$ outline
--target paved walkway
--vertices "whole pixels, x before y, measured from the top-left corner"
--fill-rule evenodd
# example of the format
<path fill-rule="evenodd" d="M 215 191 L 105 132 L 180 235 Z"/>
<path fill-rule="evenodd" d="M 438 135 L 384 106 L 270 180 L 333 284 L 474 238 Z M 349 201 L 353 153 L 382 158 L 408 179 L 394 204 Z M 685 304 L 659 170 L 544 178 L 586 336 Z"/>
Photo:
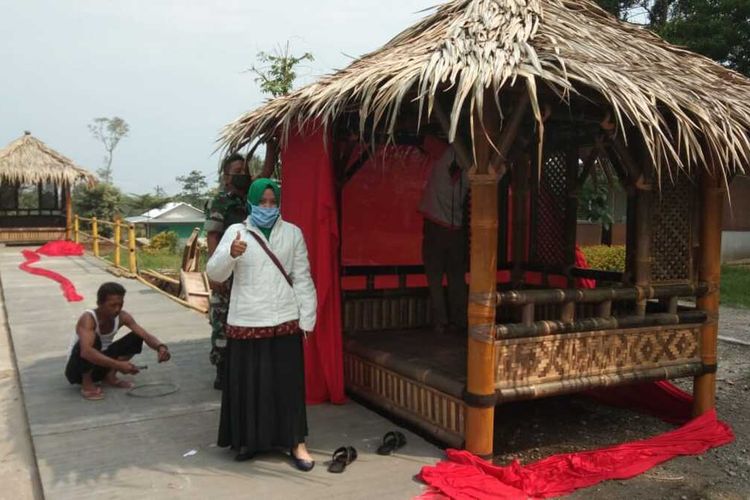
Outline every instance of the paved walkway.
<path fill-rule="evenodd" d="M 408 499 L 421 493 L 424 487 L 412 478 L 424 464 L 434 463 L 442 454 L 440 450 L 405 430 L 409 444 L 395 457 L 380 457 L 374 451 L 383 433 L 395 427 L 391 422 L 356 404 L 311 406 L 308 410 L 310 433 L 308 444 L 318 463 L 312 473 L 297 472 L 283 455 L 271 453 L 245 463 L 234 463 L 228 451 L 215 447 L 220 393 L 212 389 L 212 368 L 208 362 L 207 319 L 138 282 L 112 277 L 98 260 L 91 258 L 43 258 L 39 265 L 71 278 L 85 302 L 67 303 L 55 282 L 19 271 L 20 248 L 0 248 L 0 272 L 9 328 L 21 383 L 28 426 L 23 425 L 23 407 L 13 402 L 15 372 L 5 357 L 10 351 L 0 342 L 0 419 L 0 430 L 6 441 L 0 448 L 0 477 L 5 491 L 6 477 L 21 477 L 18 494 L 2 491 L 0 498 L 35 498 L 32 444 L 44 497 L 49 499 L 114 498 L 284 498 Z M 158 366 L 153 351 L 144 352 L 136 361 L 149 367 L 135 378 L 139 383 L 166 382 L 179 384 L 178 393 L 153 399 L 131 397 L 121 390 L 108 390 L 104 401 L 92 402 L 81 400 L 77 388 L 69 385 L 62 374 L 73 326 L 84 308 L 95 306 L 95 290 L 103 281 L 118 281 L 128 288 L 124 306 L 148 330 L 170 345 L 174 361 Z M 340 445 L 354 445 L 360 458 L 341 475 L 328 474 L 323 461 Z"/>

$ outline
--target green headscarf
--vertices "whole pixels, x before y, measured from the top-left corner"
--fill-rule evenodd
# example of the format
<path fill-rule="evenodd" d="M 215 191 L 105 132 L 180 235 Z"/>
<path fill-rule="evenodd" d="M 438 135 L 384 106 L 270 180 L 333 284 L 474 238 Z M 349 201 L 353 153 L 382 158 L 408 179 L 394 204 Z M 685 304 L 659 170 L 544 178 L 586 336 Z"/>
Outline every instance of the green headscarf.
<path fill-rule="evenodd" d="M 266 189 L 271 188 L 275 194 L 278 206 L 280 206 L 281 196 L 281 191 L 279 185 L 274 181 L 268 178 L 258 178 L 250 186 L 247 196 L 248 203 L 252 205 L 258 205 Z"/>
<path fill-rule="evenodd" d="M 247 194 L 248 214 L 252 214 L 253 206 L 258 206 L 262 198 L 264 192 L 268 189 L 272 189 L 276 198 L 277 206 L 280 206 L 281 196 L 281 191 L 279 185 L 273 180 L 266 178 L 259 178 L 252 183 Z M 259 227 L 258 228 L 268 240 L 273 226 L 267 228 Z"/>

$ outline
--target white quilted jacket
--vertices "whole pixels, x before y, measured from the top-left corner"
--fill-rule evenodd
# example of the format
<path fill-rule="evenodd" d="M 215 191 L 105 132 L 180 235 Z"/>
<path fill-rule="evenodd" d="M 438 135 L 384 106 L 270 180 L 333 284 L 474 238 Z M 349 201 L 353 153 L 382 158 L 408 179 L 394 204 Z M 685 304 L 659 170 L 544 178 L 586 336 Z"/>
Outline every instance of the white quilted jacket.
<path fill-rule="evenodd" d="M 254 238 L 247 231 L 252 231 L 265 240 L 260 230 L 248 221 L 230 226 L 225 232 L 218 246 L 207 264 L 206 273 L 212 281 L 223 282 L 234 273 L 227 323 L 232 325 L 254 327 L 275 326 L 285 322 L 298 319 L 300 329 L 312 332 L 316 321 L 317 300 L 315 287 L 311 277 L 307 251 L 302 232 L 298 227 L 279 218 L 272 229 L 267 243 L 293 281 L 293 289 L 289 285 L 280 271 Z M 237 258 L 231 258 L 230 247 L 238 232 L 247 244 L 246 252 Z"/>

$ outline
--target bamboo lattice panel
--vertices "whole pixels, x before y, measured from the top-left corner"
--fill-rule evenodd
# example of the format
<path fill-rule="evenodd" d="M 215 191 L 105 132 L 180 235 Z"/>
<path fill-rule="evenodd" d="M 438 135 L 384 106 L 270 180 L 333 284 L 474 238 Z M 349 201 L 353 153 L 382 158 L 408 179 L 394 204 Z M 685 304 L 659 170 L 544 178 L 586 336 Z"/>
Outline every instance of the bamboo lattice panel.
<path fill-rule="evenodd" d="M 693 185 L 686 175 L 678 175 L 675 184 L 667 179 L 663 180 L 660 192 L 654 193 L 653 212 L 653 220 L 651 245 L 652 251 L 652 282 L 687 281 L 691 279 L 691 250 L 692 244 L 691 217 L 695 190 Z"/>
<path fill-rule="evenodd" d="M 537 211 L 537 218 L 535 230 L 535 239 L 536 243 L 534 261 L 540 264 L 554 266 L 566 266 L 566 243 L 568 239 L 565 233 L 566 207 L 568 188 L 566 172 L 566 152 L 554 152 L 544 162 L 536 201 Z"/>
<path fill-rule="evenodd" d="M 387 410 L 395 410 L 402 417 L 407 418 L 423 428 L 431 432 L 438 438 L 444 440 L 447 434 L 453 442 L 461 441 L 464 434 L 465 416 L 465 407 L 463 402 L 458 399 L 349 353 L 344 352 L 344 376 L 347 389 L 372 401 Z"/>
<path fill-rule="evenodd" d="M 695 325 L 675 327 L 658 327 L 600 331 L 496 341 L 496 358 L 498 362 L 496 373 L 496 388 L 531 386 L 542 383 L 570 380 L 585 377 L 630 372 L 699 361 L 699 327 Z"/>
<path fill-rule="evenodd" d="M 343 329 L 347 332 L 393 329 L 403 329 L 423 327 L 430 324 L 430 309 L 428 297 L 424 293 L 412 295 L 372 297 L 346 297 L 343 301 Z"/>

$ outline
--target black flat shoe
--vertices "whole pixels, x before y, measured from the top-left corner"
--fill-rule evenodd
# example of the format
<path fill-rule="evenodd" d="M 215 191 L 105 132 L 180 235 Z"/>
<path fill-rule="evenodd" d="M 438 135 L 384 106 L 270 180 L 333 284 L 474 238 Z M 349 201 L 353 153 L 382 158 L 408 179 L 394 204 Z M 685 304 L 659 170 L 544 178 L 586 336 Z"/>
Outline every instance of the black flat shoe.
<path fill-rule="evenodd" d="M 245 447 L 239 449 L 241 450 L 235 455 L 234 460 L 240 462 L 251 460 L 254 456 L 254 453 L 250 453 Z"/>
<path fill-rule="evenodd" d="M 290 455 L 295 466 L 298 470 L 305 472 L 312 470 L 315 464 L 314 460 L 306 460 L 298 458 L 294 455 L 293 450 L 290 450 Z"/>

